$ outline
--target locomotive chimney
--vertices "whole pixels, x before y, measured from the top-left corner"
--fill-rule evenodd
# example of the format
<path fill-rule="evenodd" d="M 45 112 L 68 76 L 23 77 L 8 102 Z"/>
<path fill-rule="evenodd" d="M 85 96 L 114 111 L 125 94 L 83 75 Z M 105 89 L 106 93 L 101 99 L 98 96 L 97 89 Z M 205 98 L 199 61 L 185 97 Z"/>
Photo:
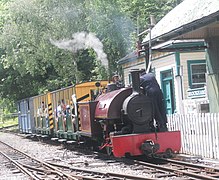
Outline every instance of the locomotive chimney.
<path fill-rule="evenodd" d="M 133 93 L 136 93 L 134 92 L 139 93 L 141 92 L 140 87 L 140 76 L 139 75 L 141 71 L 139 70 L 131 70 L 130 73 L 131 73 L 132 83 Z"/>

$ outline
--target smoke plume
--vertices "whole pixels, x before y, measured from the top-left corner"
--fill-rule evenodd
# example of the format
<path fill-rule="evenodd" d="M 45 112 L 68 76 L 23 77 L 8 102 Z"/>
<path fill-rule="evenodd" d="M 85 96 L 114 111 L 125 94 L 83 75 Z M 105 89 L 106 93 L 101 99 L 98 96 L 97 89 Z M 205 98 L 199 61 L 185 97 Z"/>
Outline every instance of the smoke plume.
<path fill-rule="evenodd" d="M 70 50 L 71 52 L 75 53 L 79 50 L 91 48 L 96 52 L 97 57 L 108 70 L 108 63 L 107 56 L 104 52 L 103 49 L 103 45 L 101 41 L 92 33 L 83 32 L 79 32 L 72 35 L 72 39 L 68 40 L 50 40 L 52 44 L 53 44 L 59 48 L 62 49 Z"/>

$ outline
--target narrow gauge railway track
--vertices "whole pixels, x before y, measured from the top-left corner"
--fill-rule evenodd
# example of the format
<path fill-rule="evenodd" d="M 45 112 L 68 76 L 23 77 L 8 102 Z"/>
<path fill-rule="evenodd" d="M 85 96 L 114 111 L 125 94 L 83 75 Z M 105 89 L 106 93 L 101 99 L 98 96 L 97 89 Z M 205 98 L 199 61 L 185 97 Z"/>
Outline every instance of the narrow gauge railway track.
<path fill-rule="evenodd" d="M 176 177 L 174 176 L 180 177 L 185 176 L 192 179 L 211 180 L 218 180 L 219 178 L 219 168 L 213 167 L 197 164 L 195 164 L 183 161 L 176 160 L 170 159 L 159 158 L 155 159 L 158 160 L 163 163 L 159 165 L 141 161 L 134 160 L 134 162 L 145 167 L 149 167 L 157 169 L 161 169 L 159 170 L 163 172 L 167 172 L 169 173 L 165 174 L 159 176 L 165 178 L 172 177 Z"/>
<path fill-rule="evenodd" d="M 75 167 L 71 165 L 66 165 L 54 163 L 53 161 L 47 161 L 46 164 L 59 170 L 59 172 L 66 172 L 70 178 L 70 176 L 76 179 L 86 179 L 90 180 L 105 179 L 110 180 L 108 179 L 122 180 L 120 179 L 133 180 L 160 179 L 181 179 L 179 180 L 186 179 L 219 179 L 219 169 L 213 167 L 197 164 L 189 163 L 184 161 L 180 161 L 171 159 L 157 159 L 157 166 L 154 162 L 152 163 L 134 160 L 123 158 L 129 161 L 129 164 L 134 164 L 131 169 L 144 172 L 141 176 L 134 176 L 125 174 L 106 172 L 102 172 L 99 170 L 94 171 L 88 168 L 79 167 Z M 115 163 L 122 162 L 124 161 L 120 159 L 117 161 L 115 157 Z M 131 160 L 134 163 L 130 163 Z M 103 154 L 104 157 L 107 156 Z M 99 152 L 98 155 L 99 157 Z"/>
<path fill-rule="evenodd" d="M 0 179 L 7 179 L 9 177 L 12 179 L 17 179 L 28 180 L 29 178 L 30 177 L 20 171 L 19 169 L 6 158 L 1 153 L 0 155 L 0 170 L 1 168 L 0 175 Z"/>
<path fill-rule="evenodd" d="M 70 167 L 64 165 L 60 165 L 53 163 L 44 162 L 32 157 L 25 153 L 24 153 L 1 141 L 0 142 L 0 154 L 6 158 L 15 166 L 22 172 L 30 177 L 30 179 L 38 180 L 39 179 L 50 179 L 48 180 L 55 179 L 53 180 L 58 179 L 81 180 L 105 180 L 103 179 L 110 180 L 125 180 L 123 179 L 130 180 L 154 180 L 154 178 L 150 178 L 130 175 L 117 173 L 111 173 L 98 171 L 88 170 L 87 169 Z"/>
<path fill-rule="evenodd" d="M 41 179 L 66 179 L 75 180 L 78 179 L 66 173 L 64 173 L 58 169 L 48 164 L 30 156 L 27 154 L 20 151 L 5 143 L 1 141 L 0 142 L 0 154 L 6 158 L 12 163 L 22 172 L 27 175 L 32 179 L 36 180 Z"/>
<path fill-rule="evenodd" d="M 126 174 L 106 172 L 101 172 L 100 170 L 96 171 L 80 168 L 69 167 L 67 166 L 57 164 L 50 162 L 45 162 L 39 161 L 44 165 L 52 169 L 58 170 L 58 172 L 62 172 L 65 176 L 62 177 L 67 177 L 67 179 L 94 180 L 105 180 L 103 179 L 111 180 L 109 179 L 116 180 L 122 180 L 126 179 L 127 180 L 149 180 L 153 179 L 154 180 L 153 178 L 128 175 Z M 12 162 L 23 172 L 27 174 L 33 179 L 41 179 L 41 177 L 39 178 L 35 178 L 32 174 L 28 172 L 28 168 L 31 171 L 37 171 L 38 169 L 31 165 L 33 167 L 31 167 L 26 163 L 28 162 L 22 162 L 21 166 L 16 161 Z M 31 157 L 28 155 L 20 151 L 1 141 L 0 140 L 0 154 L 2 154 L 2 149 L 9 152 L 8 149 L 5 149 L 5 146 L 9 148 L 11 149 L 11 148 L 20 156 L 24 155 L 24 156 Z M 39 169 L 41 175 L 42 173 L 43 175 L 43 170 Z M 11 154 L 18 159 L 16 153 L 14 156 L 11 152 Z M 37 159 L 33 158 L 33 161 L 37 160 L 38 161 Z M 67 174 L 66 176 L 63 172 L 64 172 L 68 173 Z M 46 173 L 50 171 L 46 169 Z M 21 135 L 17 136 L 23 137 L 25 137 Z M 3 149 L 1 146 L 4 145 Z M 35 174 L 36 176 L 36 172 L 34 172 Z M 105 154 L 102 155 L 106 156 Z M 57 179 L 61 179 L 60 178 L 57 178 Z M 9 159 L 11 159 L 10 156 Z M 24 158 L 21 159 L 25 159 L 25 157 Z M 45 177 L 42 178 L 45 179 Z M 62 179 L 64 179 L 65 178 L 61 178 Z"/>
<path fill-rule="evenodd" d="M 131 167 L 135 170 L 140 170 L 145 172 L 145 177 L 141 177 L 137 176 L 127 175 L 116 173 L 103 172 L 90 170 L 88 169 L 80 168 L 68 165 L 65 165 L 48 162 L 49 164 L 63 169 L 67 169 L 75 173 L 80 177 L 80 174 L 84 174 L 82 175 L 88 177 L 84 179 L 92 180 L 101 179 L 111 179 L 142 180 L 168 179 L 185 180 L 193 180 L 197 179 L 204 180 L 204 179 L 209 180 L 214 180 L 218 179 L 218 174 L 212 172 L 217 171 L 217 169 L 210 168 L 208 167 L 197 165 L 193 165 L 190 163 L 186 166 L 187 163 L 181 162 L 183 163 L 180 167 L 180 162 L 178 163 L 176 162 L 169 164 L 156 165 L 152 163 L 142 162 L 144 161 L 138 161 L 134 160 L 135 164 L 135 166 Z M 164 159 L 162 159 L 162 162 L 164 162 Z M 92 177 L 93 175 L 97 177 Z"/>
<path fill-rule="evenodd" d="M 129 164 L 136 164 L 131 168 L 135 170 L 140 170 L 146 174 L 147 178 L 145 177 L 142 179 L 157 179 L 161 178 L 180 179 L 180 180 L 185 179 L 199 179 L 214 180 L 219 179 L 219 168 L 208 165 L 199 164 L 198 161 L 196 164 L 180 160 L 169 159 L 163 158 L 159 158 L 153 159 L 157 162 L 156 163 L 155 165 L 154 161 L 152 163 L 143 161 L 139 161 L 131 159 L 124 158 L 122 161 L 122 159 L 116 160 L 116 164 L 118 162 L 129 161 L 129 162 Z M 71 166 L 67 166 L 64 168 L 68 168 L 77 171 L 77 168 L 75 168 Z M 106 157 L 106 155 L 101 153 L 100 152 L 101 155 Z M 79 169 L 78 171 L 83 171 L 83 169 Z M 84 170 L 84 172 L 88 171 L 89 173 L 89 170 Z M 59 165 L 55 164 L 53 165 L 57 166 Z M 114 174 L 112 173 L 107 173 L 110 174 Z M 133 163 L 130 162 L 131 161 L 133 161 Z M 143 166 L 138 166 L 141 165 Z"/>
<path fill-rule="evenodd" d="M 80 179 L 87 180 L 105 180 L 103 179 L 110 180 L 155 180 L 154 178 L 146 177 L 137 176 L 125 174 L 109 172 L 102 172 L 98 170 L 98 171 L 91 170 L 83 168 L 81 168 L 65 165 L 57 164 L 49 162 L 48 162 L 50 165 L 58 167 L 63 169 L 67 169 L 71 171 L 72 172 L 76 173 L 78 178 Z"/>

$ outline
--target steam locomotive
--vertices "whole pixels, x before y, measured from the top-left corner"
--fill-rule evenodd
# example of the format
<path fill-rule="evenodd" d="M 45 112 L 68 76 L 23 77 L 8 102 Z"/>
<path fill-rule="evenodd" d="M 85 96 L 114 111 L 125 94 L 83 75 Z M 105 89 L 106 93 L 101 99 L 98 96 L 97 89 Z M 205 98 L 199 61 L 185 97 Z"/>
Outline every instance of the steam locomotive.
<path fill-rule="evenodd" d="M 73 90 L 63 89 L 40 96 L 27 99 L 18 102 L 19 116 L 19 123 L 20 131 L 26 133 L 31 133 L 38 136 L 40 135 L 50 137 L 54 140 L 62 142 L 70 141 L 79 144 L 84 142 L 96 147 L 100 150 L 105 150 L 109 155 L 112 154 L 116 157 L 121 157 L 129 155 L 133 156 L 144 155 L 150 155 L 176 153 L 180 151 L 181 145 L 180 131 L 172 131 L 158 132 L 154 124 L 154 108 L 153 101 L 147 96 L 143 94 L 140 85 L 139 71 L 136 70 L 131 72 L 132 80 L 132 87 L 129 87 L 117 89 L 115 84 L 107 84 L 106 82 L 98 83 L 91 83 L 87 87 L 87 83 L 75 86 Z M 65 106 L 65 112 L 58 114 L 57 105 L 61 98 L 63 102 L 68 102 L 71 106 Z M 42 114 L 38 114 L 39 108 L 38 108 L 42 101 L 48 104 L 48 110 Z M 24 113 L 30 112 L 28 116 L 30 120 L 24 119 Z M 106 92 L 102 91 L 106 88 Z M 70 94 L 74 94 L 72 98 Z"/>
<path fill-rule="evenodd" d="M 81 131 L 86 135 L 95 139 L 101 138 L 102 144 L 99 149 L 106 149 L 108 154 L 113 153 L 114 156 L 121 157 L 128 155 L 135 156 L 144 154 L 147 155 L 162 154 L 175 152 L 179 152 L 181 146 L 180 133 L 179 131 L 169 132 L 156 132 L 156 129 L 153 124 L 154 120 L 154 108 L 153 101 L 147 96 L 143 94 L 140 88 L 140 79 L 139 70 L 131 71 L 132 83 L 132 89 L 131 87 L 115 90 L 115 85 L 108 86 L 107 93 L 100 95 L 95 101 L 79 103 L 79 108 L 81 123 Z"/>

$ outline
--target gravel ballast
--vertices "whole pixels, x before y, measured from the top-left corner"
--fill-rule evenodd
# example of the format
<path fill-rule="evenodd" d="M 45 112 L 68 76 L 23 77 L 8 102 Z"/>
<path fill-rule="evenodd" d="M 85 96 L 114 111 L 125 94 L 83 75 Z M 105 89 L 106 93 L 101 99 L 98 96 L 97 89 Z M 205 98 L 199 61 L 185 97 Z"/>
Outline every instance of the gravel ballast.
<path fill-rule="evenodd" d="M 143 177 L 150 176 L 147 172 L 140 170 L 136 169 L 136 166 L 124 163 L 109 157 L 110 158 L 101 158 L 94 152 L 89 153 L 91 154 L 83 153 L 83 149 L 78 151 L 67 150 L 61 145 L 54 145 L 40 141 L 34 141 L 34 140 L 13 134 L 7 133 L 0 133 L 0 140 L 13 146 L 13 147 L 18 149 L 38 159 L 46 161 L 52 161 L 60 164 L 82 168 L 96 171 L 126 174 L 133 175 L 137 175 Z"/>

